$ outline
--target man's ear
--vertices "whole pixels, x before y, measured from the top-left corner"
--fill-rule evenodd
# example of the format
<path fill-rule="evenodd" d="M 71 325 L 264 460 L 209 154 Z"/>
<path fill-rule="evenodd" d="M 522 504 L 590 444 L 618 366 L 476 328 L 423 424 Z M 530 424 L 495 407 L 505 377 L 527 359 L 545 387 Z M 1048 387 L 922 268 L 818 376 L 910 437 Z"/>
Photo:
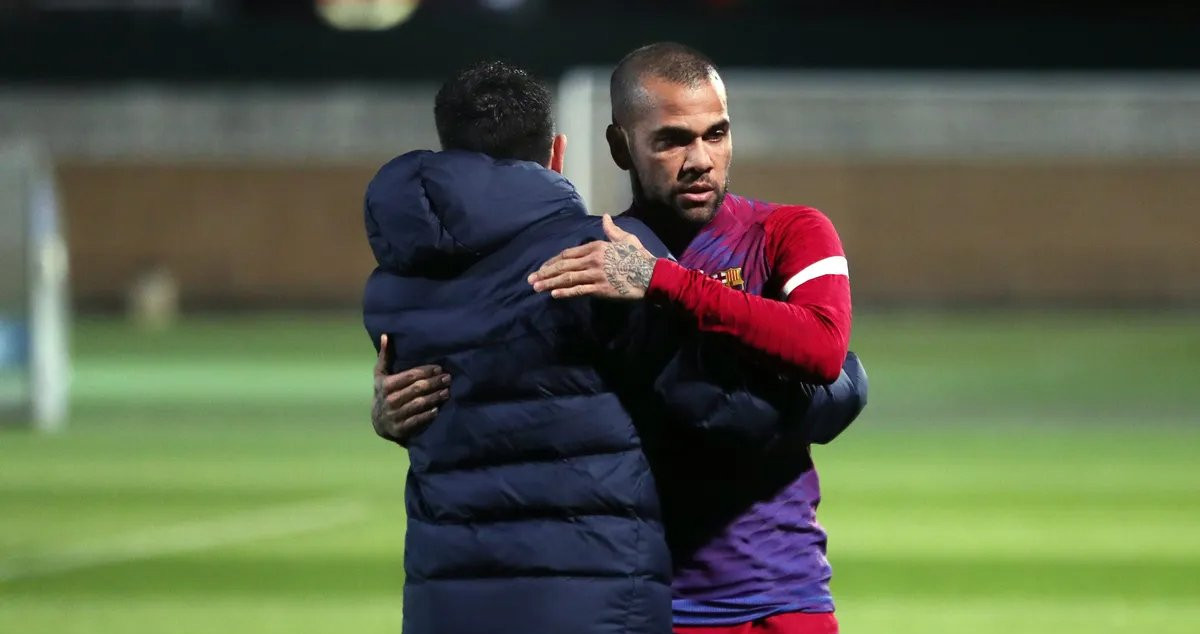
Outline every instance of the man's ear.
<path fill-rule="evenodd" d="M 558 134 L 553 138 L 551 152 L 549 168 L 555 172 L 562 174 L 564 165 L 566 146 L 567 148 L 567 139 L 565 134 Z"/>
<path fill-rule="evenodd" d="M 632 169 L 632 163 L 628 141 L 625 131 L 621 127 L 616 124 L 610 124 L 606 130 L 606 137 L 610 150 L 611 157 L 616 165 L 621 169 L 625 171 Z"/>

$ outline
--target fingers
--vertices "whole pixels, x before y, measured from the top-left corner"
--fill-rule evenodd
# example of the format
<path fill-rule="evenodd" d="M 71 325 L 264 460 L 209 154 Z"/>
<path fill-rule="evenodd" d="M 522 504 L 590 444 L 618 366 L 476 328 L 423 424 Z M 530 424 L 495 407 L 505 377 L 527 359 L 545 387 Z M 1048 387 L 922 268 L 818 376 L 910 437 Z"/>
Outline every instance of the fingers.
<path fill-rule="evenodd" d="M 602 284 L 584 284 L 566 288 L 556 289 L 551 292 L 552 297 L 556 299 L 566 299 L 590 295 L 597 295 L 602 294 L 605 288 Z"/>
<path fill-rule="evenodd" d="M 381 424 L 376 424 L 376 430 L 379 435 L 405 446 L 417 434 L 436 418 L 440 405 L 449 398 L 449 389 L 443 389 L 433 394 L 430 394 L 413 399 L 403 404 L 397 409 L 390 409 L 382 416 Z"/>
<path fill-rule="evenodd" d="M 535 284 L 538 280 L 553 276 L 566 270 L 578 267 L 590 257 L 596 257 L 601 254 L 606 243 L 602 242 L 591 242 L 589 244 L 564 250 L 558 255 L 545 262 L 537 271 L 529 276 L 528 280 L 529 284 Z"/>
<path fill-rule="evenodd" d="M 434 409 L 405 419 L 385 418 L 380 425 L 375 426 L 376 433 L 381 437 L 406 447 L 411 439 L 435 420 L 438 410 Z"/>
<path fill-rule="evenodd" d="M 445 374 L 437 374 L 428 378 L 417 380 L 408 386 L 398 390 L 387 392 L 386 397 L 386 407 L 401 417 L 407 417 L 443 403 L 449 396 L 450 376 Z"/>
<path fill-rule="evenodd" d="M 388 345 L 388 338 L 386 334 L 380 336 L 380 346 L 374 371 L 375 377 L 381 377 L 385 375 L 389 359 Z"/>
<path fill-rule="evenodd" d="M 606 280 L 602 269 L 569 271 L 540 281 L 534 284 L 534 290 L 540 292 L 553 291 L 581 286 L 598 284 Z"/>
<path fill-rule="evenodd" d="M 579 263 L 583 261 L 581 257 L 566 258 L 565 252 L 548 261 L 526 279 L 531 284 L 536 284 L 537 281 L 556 275 L 571 268 L 579 266 Z"/>
<path fill-rule="evenodd" d="M 433 376 L 416 380 L 404 388 L 386 393 L 377 392 L 372 420 L 377 434 L 385 438 L 406 446 L 409 440 L 435 419 L 441 407 L 450 397 L 450 377 L 446 374 L 434 374 Z M 434 366 L 426 366 L 423 370 Z"/>
<path fill-rule="evenodd" d="M 576 285 L 594 283 L 602 281 L 604 276 L 604 255 L 608 242 L 594 243 L 599 247 L 589 249 L 587 253 L 580 257 L 562 259 L 530 276 L 529 280 L 535 291 L 541 292 Z"/>
<path fill-rule="evenodd" d="M 386 391 L 386 400 L 389 406 L 395 408 L 417 398 L 427 396 L 448 388 L 451 380 L 449 374 L 435 373 L 401 388 Z"/>
<path fill-rule="evenodd" d="M 436 407 L 426 412 L 418 414 L 407 419 L 405 423 L 408 428 L 412 428 L 423 427 L 435 419 L 439 411 Z"/>
<path fill-rule="evenodd" d="M 418 381 L 429 380 L 444 374 L 440 366 L 426 365 L 409 369 L 396 374 L 384 376 L 380 386 L 389 396 L 398 391 L 409 387 Z"/>
<path fill-rule="evenodd" d="M 530 277 L 530 282 L 538 292 L 545 290 L 542 286 L 545 282 L 574 273 L 585 272 L 590 269 L 602 267 L 602 263 L 596 257 L 581 257 L 583 258 L 564 259 L 555 264 L 540 270 Z"/>
<path fill-rule="evenodd" d="M 405 399 L 400 403 L 396 404 L 388 403 L 394 407 L 395 418 L 403 420 L 436 410 L 449 399 L 449 389 L 442 389 L 437 391 L 418 396 L 411 399 Z"/>
<path fill-rule="evenodd" d="M 438 410 L 434 409 L 397 422 L 380 435 L 401 445 L 407 447 L 411 440 L 427 427 L 435 420 Z"/>
<path fill-rule="evenodd" d="M 583 245 L 566 249 L 559 254 L 555 259 L 567 260 L 581 258 L 585 257 L 598 251 L 603 249 L 605 244 L 603 241 L 594 241 Z"/>
<path fill-rule="evenodd" d="M 605 214 L 602 219 L 602 223 L 605 234 L 612 242 L 622 242 L 628 238 L 630 234 L 617 226 L 610 215 Z"/>

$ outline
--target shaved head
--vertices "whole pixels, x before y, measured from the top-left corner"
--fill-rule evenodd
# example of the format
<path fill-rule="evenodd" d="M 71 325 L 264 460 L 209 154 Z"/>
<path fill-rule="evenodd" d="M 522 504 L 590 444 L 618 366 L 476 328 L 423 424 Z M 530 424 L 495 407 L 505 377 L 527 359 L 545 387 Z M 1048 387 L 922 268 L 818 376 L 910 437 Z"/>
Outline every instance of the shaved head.
<path fill-rule="evenodd" d="M 685 233 L 710 221 L 718 211 L 726 194 L 732 155 L 731 128 L 724 85 L 712 61 L 700 52 L 678 43 L 657 43 L 637 49 L 625 57 L 612 73 L 610 88 L 613 122 L 605 131 L 612 158 L 618 167 L 629 172 L 634 201 L 647 221 L 656 219 L 657 231 L 671 232 L 668 224 Z"/>
<path fill-rule="evenodd" d="M 720 80 L 716 67 L 710 59 L 698 51 L 685 45 L 671 42 L 662 42 L 641 47 L 628 54 L 618 64 L 610 77 L 610 94 L 613 123 L 628 127 L 636 116 L 638 108 L 649 100 L 644 84 L 648 80 L 657 80 L 688 87 L 695 87 L 704 82 Z"/>

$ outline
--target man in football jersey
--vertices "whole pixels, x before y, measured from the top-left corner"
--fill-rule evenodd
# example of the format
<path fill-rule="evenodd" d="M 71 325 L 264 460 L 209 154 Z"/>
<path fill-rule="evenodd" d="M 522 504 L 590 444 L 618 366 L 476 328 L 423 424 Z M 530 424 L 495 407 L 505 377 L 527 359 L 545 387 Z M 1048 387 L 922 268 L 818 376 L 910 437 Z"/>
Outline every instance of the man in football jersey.
<path fill-rule="evenodd" d="M 847 264 L 840 240 L 830 221 L 815 208 L 755 201 L 726 191 L 732 155 L 732 132 L 724 85 L 712 61 L 683 45 L 663 43 L 637 49 L 620 62 L 611 77 L 612 121 L 606 134 L 615 163 L 630 174 L 634 200 L 629 212 L 647 224 L 678 258 L 678 262 L 653 257 L 631 236 L 607 222 L 609 240 L 566 250 L 529 278 L 536 289 L 564 298 L 588 295 L 620 300 L 647 299 L 676 306 L 701 332 L 720 333 L 788 367 L 810 382 L 826 383 L 835 379 L 847 351 L 851 325 L 851 301 Z M 674 620 L 678 632 L 836 632 L 825 533 L 815 519 L 820 498 L 819 481 L 806 446 L 794 446 L 746 455 L 722 447 L 675 449 L 667 456 L 660 484 L 674 560 Z M 634 272 L 614 287 L 604 267 Z"/>
<path fill-rule="evenodd" d="M 662 239 L 679 261 L 655 258 L 633 237 L 605 219 L 608 240 L 565 250 L 529 278 L 535 289 L 562 298 L 590 295 L 615 300 L 649 300 L 677 307 L 700 333 L 735 341 L 785 372 L 810 383 L 829 383 L 837 378 L 847 353 L 851 315 L 848 269 L 840 241 L 829 220 L 816 209 L 751 200 L 726 191 L 733 147 L 724 85 L 713 63 L 693 48 L 663 42 L 632 51 L 614 70 L 611 82 L 613 121 L 606 134 L 615 163 L 630 174 L 634 201 L 627 213 L 641 219 Z M 825 557 L 825 533 L 816 521 L 820 485 L 805 441 L 743 447 L 688 436 L 658 457 L 660 487 L 674 563 L 673 607 L 676 630 L 679 634 L 765 631 L 792 634 L 824 634 L 838 631 L 829 584 L 831 569 Z M 376 422 L 385 417 L 401 428 L 415 429 L 432 419 L 434 400 L 419 390 L 422 368 L 393 376 L 376 375 Z"/>

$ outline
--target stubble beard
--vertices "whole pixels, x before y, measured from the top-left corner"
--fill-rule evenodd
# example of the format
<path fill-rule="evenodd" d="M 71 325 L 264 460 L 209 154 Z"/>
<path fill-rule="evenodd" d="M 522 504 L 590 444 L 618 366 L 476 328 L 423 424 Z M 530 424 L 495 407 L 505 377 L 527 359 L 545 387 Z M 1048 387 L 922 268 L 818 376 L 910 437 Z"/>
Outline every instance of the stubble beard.
<path fill-rule="evenodd" d="M 701 207 L 684 207 L 678 204 L 673 196 L 668 192 L 661 196 L 653 197 L 648 195 L 635 170 L 630 170 L 631 185 L 635 207 L 640 210 L 644 217 L 662 220 L 669 220 L 672 224 L 681 223 L 702 227 L 712 220 L 723 203 L 728 191 L 729 178 L 718 188 L 712 202 Z"/>

